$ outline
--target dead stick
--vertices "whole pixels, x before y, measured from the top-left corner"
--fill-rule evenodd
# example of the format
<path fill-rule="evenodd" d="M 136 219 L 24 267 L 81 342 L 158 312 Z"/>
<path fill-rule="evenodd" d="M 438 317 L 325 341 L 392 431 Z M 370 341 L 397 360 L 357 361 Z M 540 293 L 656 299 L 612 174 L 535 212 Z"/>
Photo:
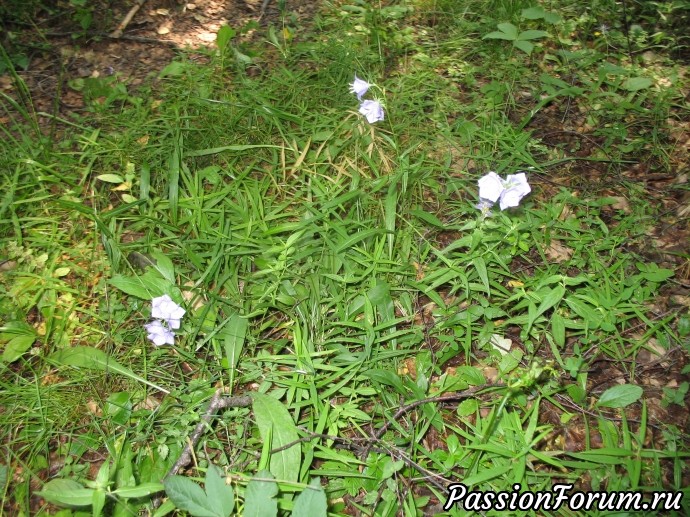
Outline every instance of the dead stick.
<path fill-rule="evenodd" d="M 188 465 L 192 459 L 192 452 L 196 446 L 213 417 L 219 410 L 234 407 L 247 407 L 252 405 L 252 398 L 248 396 L 223 397 L 224 389 L 218 389 L 211 400 L 208 408 L 201 420 L 188 439 L 185 447 L 181 455 L 165 476 L 166 478 L 176 474 L 182 468 Z"/>
<path fill-rule="evenodd" d="M 118 25 L 117 29 L 110 34 L 110 37 L 118 38 L 122 36 L 123 32 L 131 21 L 134 16 L 146 0 L 136 0 L 135 4 L 126 15 L 119 25 Z"/>
<path fill-rule="evenodd" d="M 437 403 L 454 402 L 466 399 L 474 396 L 480 392 L 489 389 L 502 387 L 502 385 L 494 384 L 484 384 L 486 385 L 476 386 L 463 391 L 447 395 L 426 398 L 418 400 L 403 406 L 394 414 L 392 418 L 388 419 L 385 423 L 372 437 L 372 441 L 365 449 L 361 457 L 362 461 L 366 461 L 371 445 L 378 443 L 380 439 L 392 423 L 400 418 L 405 413 L 421 405 L 429 403 Z"/>

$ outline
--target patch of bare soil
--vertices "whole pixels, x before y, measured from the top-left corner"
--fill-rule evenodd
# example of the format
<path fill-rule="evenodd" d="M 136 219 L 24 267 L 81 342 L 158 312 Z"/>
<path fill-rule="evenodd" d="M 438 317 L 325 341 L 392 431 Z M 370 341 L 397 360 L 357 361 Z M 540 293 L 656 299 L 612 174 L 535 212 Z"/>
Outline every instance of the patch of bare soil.
<path fill-rule="evenodd" d="M 134 3 L 118 0 L 110 3 L 102 2 L 93 11 L 94 18 L 87 30 L 80 30 L 76 13 L 67 9 L 59 18 L 47 12 L 39 13 L 32 26 L 19 22 L 4 27 L 15 35 L 12 44 L 15 48 L 31 48 L 27 70 L 18 72 L 26 84 L 35 110 L 63 117 L 85 107 L 83 93 L 69 86 L 76 79 L 112 77 L 114 82 L 122 83 L 129 91 L 154 79 L 161 70 L 174 59 L 180 49 L 214 48 L 217 31 L 224 25 L 229 25 L 238 32 L 245 41 L 261 38 L 270 24 L 280 29 L 286 23 L 304 28 L 310 23 L 320 6 L 319 2 L 308 0 L 288 0 L 281 11 L 278 0 L 195 0 L 179 3 L 169 0 L 145 0 L 119 35 L 117 31 L 132 9 Z M 16 99 L 21 96 L 9 74 L 0 75 L 0 90 Z M 1 123 L 8 123 L 5 116 Z"/>
<path fill-rule="evenodd" d="M 639 200 L 651 203 L 656 213 L 653 221 L 640 222 L 647 228 L 640 238 L 621 247 L 639 257 L 642 262 L 673 270 L 676 274 L 648 308 L 647 317 L 656 323 L 677 314 L 687 314 L 690 300 L 690 196 L 687 186 L 689 179 L 690 126 L 683 119 L 682 112 L 672 114 L 658 138 L 670 150 L 663 159 L 651 149 L 652 142 L 622 160 L 608 155 L 605 138 L 586 123 L 586 111 L 575 100 L 567 103 L 555 103 L 542 110 L 526 128 L 544 144 L 570 160 L 553 168 L 540 186 L 546 198 L 555 195 L 562 186 L 582 196 L 615 198 L 615 203 L 602 208 L 602 220 L 610 227 L 632 212 L 631 206 Z M 688 353 L 679 345 L 664 346 L 653 337 L 643 335 L 649 324 L 637 321 L 628 323 L 628 328 L 621 330 L 621 336 L 634 342 L 645 343 L 639 352 L 615 361 L 600 351 L 607 343 L 596 345 L 588 353 L 587 394 L 594 400 L 610 387 L 629 382 L 643 387 L 647 414 L 645 421 L 640 403 L 604 415 L 620 430 L 626 418 L 628 429 L 642 437 L 641 424 L 646 421 L 645 447 L 661 450 L 676 446 L 671 429 L 683 436 L 690 425 L 690 401 L 688 397 L 678 403 L 667 404 L 663 390 L 673 390 L 690 381 L 690 375 L 682 372 L 688 363 Z M 540 418 L 555 427 L 551 439 L 554 448 L 574 451 L 605 446 L 597 427 L 598 412 L 591 412 L 586 404 L 578 405 L 565 395 L 556 399 L 560 407 L 547 402 Z M 667 488 L 674 486 L 673 462 L 660 462 Z M 628 127 L 646 142 L 644 120 L 630 121 Z M 620 184 L 634 184 L 639 188 L 635 197 L 623 198 Z M 578 415 L 566 423 L 562 422 L 563 409 Z M 582 479 L 580 490 L 591 490 L 588 479 Z M 563 356 L 575 355 L 572 342 Z M 541 353 L 549 358 L 549 348 L 544 346 Z M 558 250 L 545 250 L 547 257 L 552 252 L 559 256 Z M 681 483 L 690 484 L 690 476 Z"/>

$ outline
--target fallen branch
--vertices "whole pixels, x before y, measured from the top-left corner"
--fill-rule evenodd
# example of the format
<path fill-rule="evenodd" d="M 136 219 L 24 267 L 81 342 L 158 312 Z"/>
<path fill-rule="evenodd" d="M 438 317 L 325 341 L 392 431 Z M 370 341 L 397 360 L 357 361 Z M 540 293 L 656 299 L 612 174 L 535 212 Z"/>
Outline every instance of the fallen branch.
<path fill-rule="evenodd" d="M 165 476 L 166 478 L 176 474 L 181 469 L 185 467 L 191 462 L 193 451 L 210 422 L 216 413 L 220 410 L 235 407 L 247 407 L 252 405 L 252 398 L 248 396 L 224 397 L 225 389 L 218 389 L 211 400 L 208 408 L 197 425 L 192 434 L 188 438 L 186 446 L 178 459 Z"/>
<path fill-rule="evenodd" d="M 136 0 L 135 4 L 126 15 L 118 26 L 117 29 L 110 34 L 110 37 L 115 38 L 120 38 L 124 31 L 131 21 L 136 13 L 140 8 L 146 0 Z"/>

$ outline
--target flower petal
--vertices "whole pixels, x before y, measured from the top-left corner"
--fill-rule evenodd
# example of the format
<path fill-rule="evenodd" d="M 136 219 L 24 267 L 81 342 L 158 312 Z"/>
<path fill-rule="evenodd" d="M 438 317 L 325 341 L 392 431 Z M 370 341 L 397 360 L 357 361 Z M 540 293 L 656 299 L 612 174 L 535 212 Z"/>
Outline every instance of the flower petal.
<path fill-rule="evenodd" d="M 517 187 L 514 187 L 503 191 L 500 197 L 499 201 L 501 210 L 511 207 L 517 207 L 519 203 L 525 194 Z"/>
<path fill-rule="evenodd" d="M 164 326 L 160 320 L 154 320 L 144 326 L 148 333 L 147 338 L 153 342 L 157 346 L 161 346 L 165 344 L 174 344 L 174 338 L 175 334 Z"/>
<path fill-rule="evenodd" d="M 486 199 L 480 198 L 479 202 L 475 207 L 483 212 L 489 211 L 492 207 L 494 203 L 494 202 L 491 201 Z"/>
<path fill-rule="evenodd" d="M 531 192 L 531 188 L 528 183 L 525 172 L 512 175 L 508 175 L 505 182 L 506 189 L 517 188 L 521 192 L 523 196 Z"/>
<path fill-rule="evenodd" d="M 493 202 L 497 201 L 501 195 L 504 189 L 502 180 L 493 170 L 481 178 L 478 182 L 480 199 L 482 199 Z"/>
<path fill-rule="evenodd" d="M 159 297 L 153 298 L 152 303 L 152 316 L 155 318 L 159 318 L 163 317 L 162 314 L 163 310 L 162 307 L 167 303 L 172 302 L 172 299 L 166 294 Z"/>
<path fill-rule="evenodd" d="M 182 307 L 177 304 L 166 294 L 160 297 L 154 298 L 152 301 L 152 317 L 157 319 L 168 320 L 174 319 L 178 320 L 182 318 L 186 311 Z"/>
<path fill-rule="evenodd" d="M 373 123 L 384 120 L 384 112 L 383 108 L 379 102 L 374 100 L 364 100 L 360 106 L 359 111 L 362 115 L 364 115 L 369 123 Z"/>
<path fill-rule="evenodd" d="M 362 96 L 369 90 L 370 84 L 365 81 L 360 79 L 355 75 L 354 81 L 350 86 L 350 91 L 357 95 L 358 100 L 361 100 Z"/>
<path fill-rule="evenodd" d="M 170 329 L 176 330 L 180 328 L 181 323 L 180 319 L 171 318 L 167 320 L 166 321 Z"/>

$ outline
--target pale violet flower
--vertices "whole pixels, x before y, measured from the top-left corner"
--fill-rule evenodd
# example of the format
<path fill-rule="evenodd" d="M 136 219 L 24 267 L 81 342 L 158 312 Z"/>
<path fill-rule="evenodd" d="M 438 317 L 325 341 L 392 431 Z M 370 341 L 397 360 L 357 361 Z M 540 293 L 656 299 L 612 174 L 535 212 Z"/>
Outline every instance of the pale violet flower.
<path fill-rule="evenodd" d="M 171 329 L 180 329 L 180 321 L 186 311 L 172 300 L 168 294 L 152 299 L 152 317 L 158 319 L 165 321 Z"/>
<path fill-rule="evenodd" d="M 160 346 L 168 344 L 173 346 L 175 333 L 165 327 L 160 320 L 155 320 L 150 323 L 143 325 L 148 333 L 147 338 L 153 342 L 155 346 Z"/>
<path fill-rule="evenodd" d="M 500 206 L 501 210 L 511 207 L 516 207 L 524 196 L 531 192 L 531 189 L 527 181 L 526 174 L 524 173 L 520 173 L 513 175 L 508 175 L 506 180 L 504 183 L 505 190 L 500 194 Z"/>
<path fill-rule="evenodd" d="M 357 95 L 358 100 L 361 100 L 368 90 L 370 86 L 370 84 L 364 80 L 360 79 L 355 75 L 354 81 L 350 86 L 350 91 Z"/>
<path fill-rule="evenodd" d="M 499 198 L 504 189 L 503 182 L 501 178 L 493 171 L 481 178 L 478 182 L 480 199 L 489 201 L 495 203 Z"/>
<path fill-rule="evenodd" d="M 362 115 L 364 115 L 369 123 L 373 123 L 384 120 L 384 113 L 382 105 L 378 101 L 372 100 L 364 100 L 360 106 L 359 111 Z"/>
<path fill-rule="evenodd" d="M 502 180 L 495 172 L 489 172 L 478 181 L 479 189 L 480 205 L 476 206 L 484 213 L 487 209 L 487 203 L 494 203 L 498 200 L 501 210 L 511 207 L 516 207 L 524 196 L 531 192 L 525 173 L 520 173 L 507 176 L 506 180 Z"/>
<path fill-rule="evenodd" d="M 485 199 L 480 199 L 480 201 L 475 207 L 481 211 L 483 217 L 491 216 L 491 209 L 494 203 L 490 201 Z"/>

